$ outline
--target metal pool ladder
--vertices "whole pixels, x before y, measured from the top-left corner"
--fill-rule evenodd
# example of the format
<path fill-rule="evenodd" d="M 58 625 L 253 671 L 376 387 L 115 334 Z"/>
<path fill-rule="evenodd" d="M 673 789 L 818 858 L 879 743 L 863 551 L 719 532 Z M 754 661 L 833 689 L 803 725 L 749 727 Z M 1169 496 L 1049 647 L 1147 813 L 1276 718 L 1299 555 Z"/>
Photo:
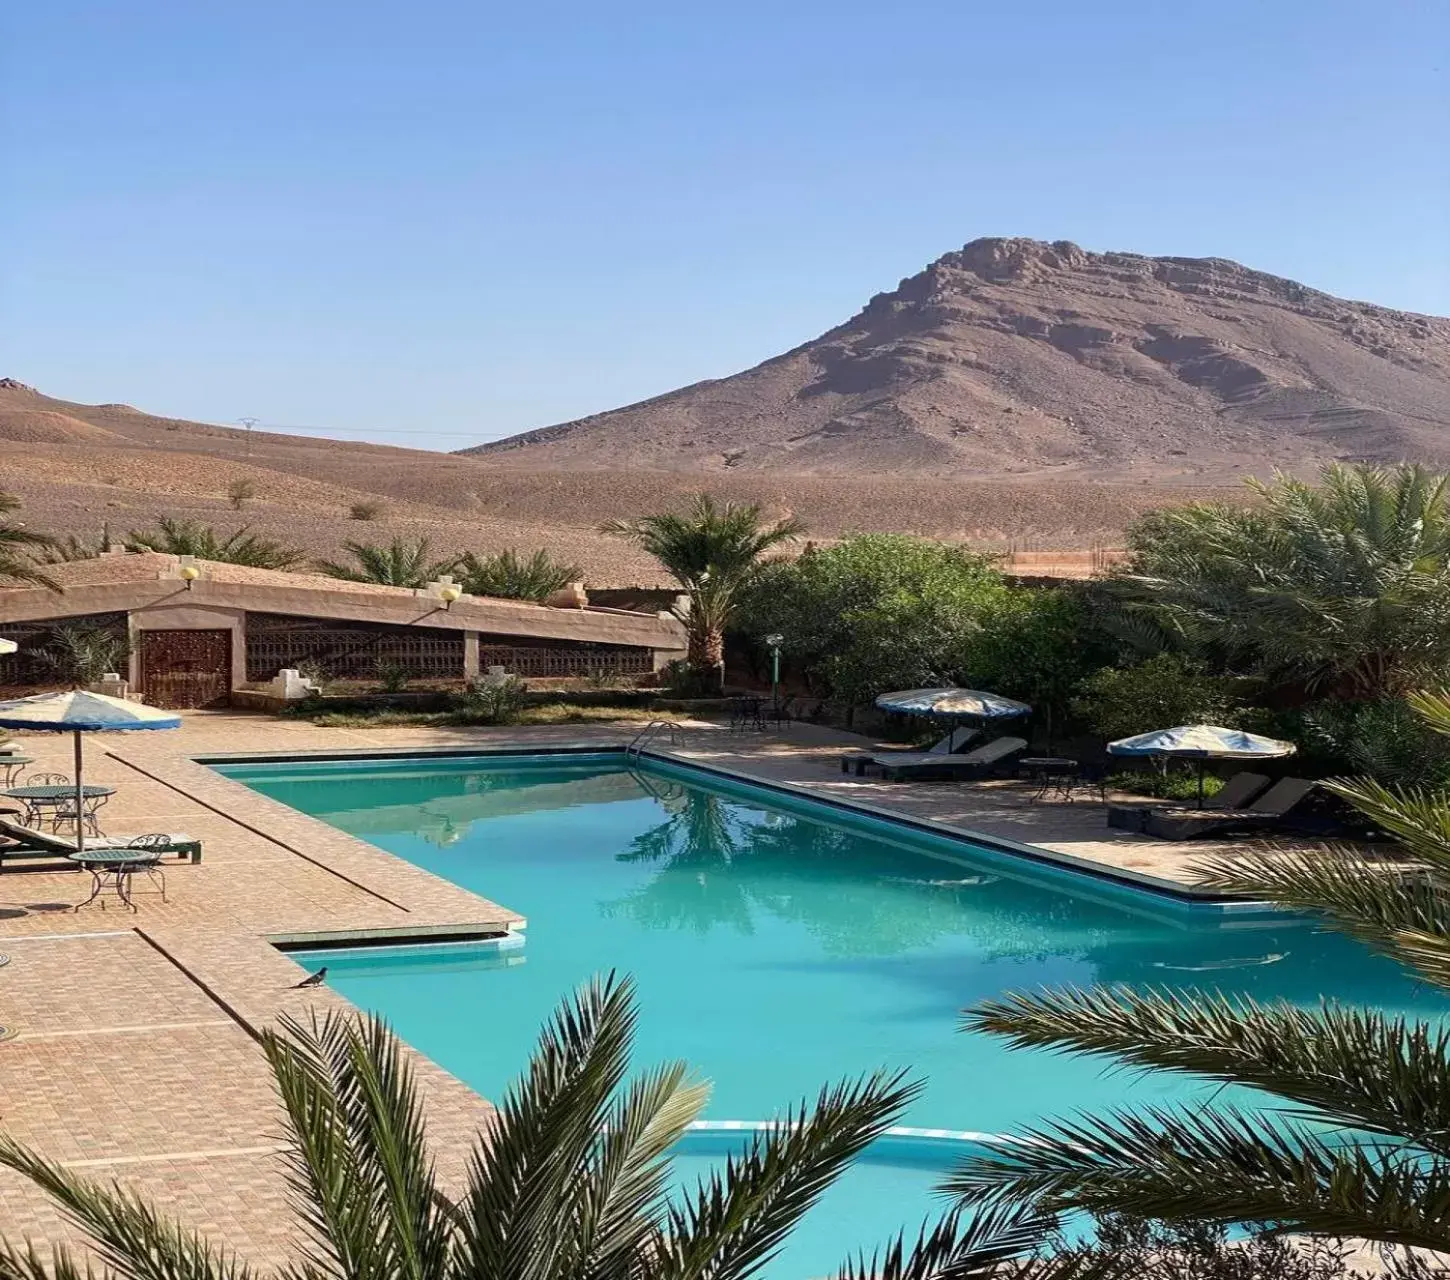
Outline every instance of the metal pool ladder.
<path fill-rule="evenodd" d="M 669 720 L 653 720 L 631 740 L 626 748 L 626 758 L 637 758 L 655 737 L 662 732 L 668 732 L 670 745 L 677 745 L 685 731 L 684 726 Z"/>

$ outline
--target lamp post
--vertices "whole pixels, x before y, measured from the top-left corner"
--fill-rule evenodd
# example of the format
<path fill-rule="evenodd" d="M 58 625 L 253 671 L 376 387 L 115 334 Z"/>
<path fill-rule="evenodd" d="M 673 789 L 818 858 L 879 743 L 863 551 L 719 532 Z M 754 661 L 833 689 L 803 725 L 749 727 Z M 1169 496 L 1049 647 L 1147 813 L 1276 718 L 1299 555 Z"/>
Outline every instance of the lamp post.
<path fill-rule="evenodd" d="M 778 716 L 779 710 L 778 688 L 779 684 L 780 662 L 780 653 L 784 638 L 781 634 L 771 634 L 763 638 L 771 650 L 772 664 L 772 713 Z"/>

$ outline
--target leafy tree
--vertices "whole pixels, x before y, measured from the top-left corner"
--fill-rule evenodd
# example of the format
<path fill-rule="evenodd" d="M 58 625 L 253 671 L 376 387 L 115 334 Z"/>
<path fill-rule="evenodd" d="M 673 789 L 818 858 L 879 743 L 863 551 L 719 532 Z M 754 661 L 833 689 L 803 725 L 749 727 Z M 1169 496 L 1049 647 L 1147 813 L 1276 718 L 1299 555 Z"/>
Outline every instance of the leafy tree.
<path fill-rule="evenodd" d="M 676 1061 L 626 1081 L 636 1016 L 631 985 L 611 980 L 584 988 L 545 1026 L 529 1069 L 502 1099 L 495 1123 L 470 1160 L 466 1185 L 455 1201 L 440 1186 L 426 1145 L 422 1110 L 411 1063 L 383 1023 L 332 1016 L 308 1026 L 286 1019 L 262 1038 L 287 1116 L 289 1193 L 309 1232 L 304 1254 L 284 1274 L 336 1280 L 747 1280 L 769 1261 L 800 1219 L 866 1144 L 889 1125 L 917 1090 L 897 1077 L 880 1075 L 823 1089 L 813 1107 L 799 1106 L 778 1128 L 755 1136 L 747 1151 L 672 1204 L 667 1199 L 671 1149 L 702 1109 L 708 1091 Z M 257 1274 L 130 1194 L 89 1181 L 7 1138 L 0 1138 L 0 1163 L 38 1183 L 89 1234 L 103 1259 L 119 1276 L 228 1280 Z M 1031 1215 L 1010 1209 L 966 1219 L 952 1215 L 909 1248 L 899 1239 L 876 1258 L 852 1264 L 841 1273 L 850 1280 L 985 1280 L 1031 1247 L 1041 1228 Z M 52 1255 L 0 1244 L 0 1275 L 17 1280 L 80 1280 L 84 1268 L 64 1245 Z M 1077 1277 L 1087 1273 L 1047 1266 L 1035 1275 Z"/>
<path fill-rule="evenodd" d="M 1416 687 L 1450 660 L 1450 478 L 1408 465 L 1390 469 L 1337 465 L 1325 468 L 1318 487 L 1283 475 L 1269 483 L 1249 482 L 1259 502 L 1248 509 L 1221 503 L 1198 503 L 1150 514 L 1130 529 L 1131 563 L 1115 583 L 1130 612 L 1178 645 L 1245 671 L 1340 697 L 1373 698 Z"/>
<path fill-rule="evenodd" d="M 329 560 L 317 560 L 316 567 L 326 575 L 344 580 L 399 587 L 420 588 L 454 568 L 453 560 L 431 560 L 429 542 L 423 538 L 411 544 L 396 536 L 389 545 L 384 546 L 348 540 L 342 546 L 355 562 L 351 565 Z"/>
<path fill-rule="evenodd" d="M 852 705 L 888 690 L 954 683 L 964 674 L 985 620 L 1006 606 L 1009 591 L 990 558 L 955 547 L 904 535 L 870 534 L 849 537 L 837 545 L 768 566 L 751 588 L 742 605 L 740 627 L 756 639 L 774 633 L 783 636 L 782 650 L 818 689 Z"/>
<path fill-rule="evenodd" d="M 1069 589 L 1016 588 L 1006 592 L 983 619 L 981 627 L 969 641 L 964 664 L 964 683 L 1029 703 L 1034 708 L 1034 717 L 1042 726 L 1050 749 L 1054 724 L 1060 724 L 1069 710 L 1074 692 L 1086 675 L 1110 659 L 1105 637 L 1095 627 L 1093 614 L 1079 594 Z"/>
<path fill-rule="evenodd" d="M 52 545 L 54 541 L 49 536 L 26 529 L 23 525 L 12 523 L 3 518 L 20 509 L 21 502 L 10 493 L 0 492 L 0 582 L 18 583 L 43 586 L 59 591 L 59 585 L 39 567 L 37 562 Z"/>
<path fill-rule="evenodd" d="M 1450 1251 L 1450 1031 L 1437 1025 L 1326 1000 L 1317 1011 L 1217 993 L 1110 987 L 1009 995 L 969 1011 L 965 1027 L 1004 1036 L 1015 1045 L 1107 1057 L 1126 1067 L 1165 1069 L 1252 1088 L 1282 1100 L 1285 1110 L 1257 1112 L 1222 1103 L 1138 1110 L 1045 1125 L 1029 1134 L 1030 1141 L 971 1160 L 953 1176 L 949 1189 L 979 1203 L 1029 1205 L 1053 1212 L 1080 1209 L 1180 1222 L 1263 1223 L 1272 1229 Z M 1207 862 L 1203 879 L 1215 888 L 1318 914 L 1330 925 L 1403 964 L 1424 982 L 1450 990 L 1450 799 L 1364 781 L 1331 785 L 1375 823 L 1400 838 L 1407 860 L 1398 872 L 1339 848 L 1239 852 Z M 1450 693 L 1411 698 L 1431 729 L 1450 736 Z"/>
<path fill-rule="evenodd" d="M 689 613 L 682 618 L 687 632 L 687 661 L 696 673 L 723 673 L 725 631 L 733 619 L 740 597 L 759 574 L 763 554 L 804 532 L 804 524 L 792 517 L 767 525 L 757 504 L 717 503 L 709 494 L 700 494 L 688 513 L 650 515 L 633 521 L 615 521 L 604 525 L 602 531 L 631 539 L 662 564 L 689 596 Z"/>
<path fill-rule="evenodd" d="M 1404 699 L 1389 698 L 1368 702 L 1327 702 L 1305 709 L 1300 720 L 1311 748 L 1317 746 L 1329 754 L 1329 767 L 1338 773 L 1353 772 L 1387 785 L 1443 787 L 1450 783 L 1450 743 L 1432 731 Z"/>
<path fill-rule="evenodd" d="M 553 559 L 546 550 L 539 550 L 526 560 L 510 549 L 506 549 L 496 555 L 480 557 L 469 551 L 459 558 L 456 569 L 466 590 L 475 595 L 540 602 L 583 577 L 583 570 L 577 565 Z"/>
<path fill-rule="evenodd" d="M 1230 681 L 1207 674 L 1200 665 L 1177 654 L 1163 653 L 1131 666 L 1102 668 L 1082 681 L 1072 708 L 1097 733 L 1110 740 L 1177 725 L 1200 723 L 1234 726 L 1241 715 L 1241 705 L 1232 693 Z"/>
<path fill-rule="evenodd" d="M 177 555 L 192 555 L 198 559 L 285 571 L 298 565 L 304 558 L 300 551 L 257 537 L 245 526 L 224 537 L 211 526 L 187 519 L 159 517 L 155 529 L 132 530 L 127 537 L 127 546 L 134 551 L 151 551 Z"/>

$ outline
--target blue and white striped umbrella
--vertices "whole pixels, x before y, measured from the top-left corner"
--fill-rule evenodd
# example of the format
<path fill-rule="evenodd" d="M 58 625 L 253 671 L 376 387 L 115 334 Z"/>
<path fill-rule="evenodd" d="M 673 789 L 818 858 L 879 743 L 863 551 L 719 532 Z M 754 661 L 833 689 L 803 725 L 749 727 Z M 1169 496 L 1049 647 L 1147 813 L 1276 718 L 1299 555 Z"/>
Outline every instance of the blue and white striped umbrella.
<path fill-rule="evenodd" d="M 173 713 L 137 703 L 76 689 L 71 691 L 48 693 L 0 702 L 0 727 L 59 732 L 73 732 L 74 736 L 76 836 L 78 850 L 84 850 L 84 795 L 82 734 L 86 732 L 172 729 L 181 727 L 181 718 Z"/>
<path fill-rule="evenodd" d="M 1233 729 L 1209 725 L 1188 725 L 1141 734 L 1108 743 L 1107 750 L 1112 755 L 1169 757 L 1195 760 L 1198 765 L 1198 806 L 1203 807 L 1205 762 L 1209 759 L 1262 759 L 1286 756 L 1296 752 L 1295 744 Z"/>
<path fill-rule="evenodd" d="M 925 715 L 969 717 L 983 719 L 1004 719 L 1024 715 L 1031 711 L 1030 705 L 987 692 L 957 688 L 934 688 L 883 693 L 875 699 L 876 705 L 884 710 Z"/>
<path fill-rule="evenodd" d="M 1133 756 L 1167 756 L 1192 759 L 1253 759 L 1282 757 L 1296 752 L 1295 744 L 1233 729 L 1209 725 L 1188 725 L 1145 733 L 1108 743 L 1107 749 L 1110 754 Z"/>

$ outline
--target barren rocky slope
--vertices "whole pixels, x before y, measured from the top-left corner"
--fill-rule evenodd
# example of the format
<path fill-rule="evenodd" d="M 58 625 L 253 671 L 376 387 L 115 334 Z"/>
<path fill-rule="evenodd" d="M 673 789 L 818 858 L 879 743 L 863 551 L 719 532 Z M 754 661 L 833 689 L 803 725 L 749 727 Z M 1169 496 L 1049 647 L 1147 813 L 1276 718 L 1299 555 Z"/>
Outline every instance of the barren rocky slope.
<path fill-rule="evenodd" d="M 1228 261 L 1088 252 L 1068 242 L 983 238 L 943 257 L 868 304 L 856 317 L 812 342 L 732 377 L 696 384 L 647 401 L 464 451 L 498 465 L 542 469 L 634 466 L 699 474 L 726 470 L 851 475 L 911 474 L 1215 481 L 1276 466 L 1299 470 L 1332 458 L 1450 462 L 1450 321 L 1341 299 Z"/>

